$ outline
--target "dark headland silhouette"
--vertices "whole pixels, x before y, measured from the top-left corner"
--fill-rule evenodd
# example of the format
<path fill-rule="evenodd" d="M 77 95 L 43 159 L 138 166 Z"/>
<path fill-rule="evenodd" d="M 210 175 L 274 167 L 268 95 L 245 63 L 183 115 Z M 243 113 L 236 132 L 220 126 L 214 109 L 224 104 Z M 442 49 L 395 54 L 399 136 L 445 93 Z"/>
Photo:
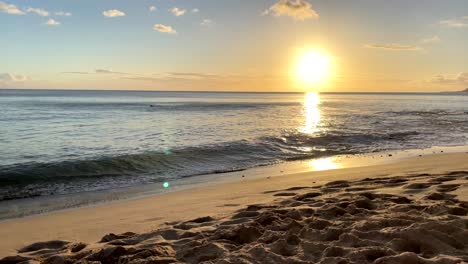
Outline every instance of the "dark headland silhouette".
<path fill-rule="evenodd" d="M 456 94 L 461 93 L 468 93 L 468 88 L 465 89 L 460 91 L 447 91 L 442 93 L 458 93 Z"/>

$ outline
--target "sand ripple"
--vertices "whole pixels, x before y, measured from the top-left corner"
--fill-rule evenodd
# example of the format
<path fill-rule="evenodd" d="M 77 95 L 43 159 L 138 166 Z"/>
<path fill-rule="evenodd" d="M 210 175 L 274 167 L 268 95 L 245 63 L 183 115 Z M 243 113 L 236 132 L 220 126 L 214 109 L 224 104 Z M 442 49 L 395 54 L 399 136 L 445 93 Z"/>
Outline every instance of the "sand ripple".
<path fill-rule="evenodd" d="M 276 198 L 275 203 L 251 205 L 226 218 L 201 217 L 190 221 L 169 223 L 166 227 L 142 235 L 130 232 L 122 234 L 109 234 L 103 237 L 98 246 L 64 241 L 52 241 L 35 243 L 19 250 L 18 255 L 1 259 L 0 263 L 47 263 L 51 264 L 68 263 L 265 263 L 411 263 L 437 263 L 444 264 L 468 262 L 468 202 L 457 199 L 456 191 L 468 189 L 468 172 L 461 171 L 437 175 L 424 174 L 382 178 L 368 178 L 358 181 L 334 181 L 321 186 L 307 186 L 267 192 Z"/>

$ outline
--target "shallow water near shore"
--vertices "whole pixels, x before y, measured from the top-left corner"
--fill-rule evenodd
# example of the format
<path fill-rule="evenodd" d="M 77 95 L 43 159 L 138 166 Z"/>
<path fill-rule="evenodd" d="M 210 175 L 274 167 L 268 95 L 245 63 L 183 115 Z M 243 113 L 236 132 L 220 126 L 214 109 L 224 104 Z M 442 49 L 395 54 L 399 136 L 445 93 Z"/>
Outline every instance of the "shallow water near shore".
<path fill-rule="evenodd" d="M 72 194 L 38 197 L 4 201 L 0 202 L 0 221 L 49 213 L 60 210 L 65 210 L 91 206 L 98 206 L 104 203 L 110 203 L 125 200 L 136 199 L 194 188 L 204 187 L 219 184 L 260 178 L 287 177 L 291 174 L 307 172 L 320 171 L 387 164 L 410 158 L 443 153 L 468 153 L 468 146 L 458 146 L 454 147 L 435 147 L 424 149 L 419 149 L 379 152 L 368 154 L 340 155 L 316 159 L 292 161 L 257 167 L 239 171 L 201 175 L 194 177 L 183 178 L 168 182 L 167 189 L 163 184 L 158 183 L 113 189 L 101 191 L 92 191 Z"/>

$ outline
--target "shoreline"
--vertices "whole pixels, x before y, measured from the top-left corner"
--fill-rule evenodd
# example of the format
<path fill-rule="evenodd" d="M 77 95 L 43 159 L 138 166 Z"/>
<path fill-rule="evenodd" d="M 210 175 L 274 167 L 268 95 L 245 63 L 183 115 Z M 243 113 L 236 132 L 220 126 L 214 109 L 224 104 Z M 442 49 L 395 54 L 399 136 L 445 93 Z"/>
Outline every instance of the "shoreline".
<path fill-rule="evenodd" d="M 278 163 L 253 167 L 229 172 L 206 174 L 182 178 L 170 183 L 170 188 L 163 188 L 161 183 L 157 183 L 118 188 L 101 191 L 95 191 L 36 197 L 4 201 L 0 202 L 4 211 L 0 213 L 0 223 L 17 219 L 34 217 L 59 212 L 91 207 L 104 206 L 110 204 L 151 197 L 194 188 L 230 183 L 247 180 L 262 178 L 266 175 L 273 176 L 282 176 L 292 174 L 359 167 L 387 164 L 415 157 L 445 153 L 457 153 L 468 152 L 468 145 L 464 146 L 438 146 L 422 149 L 392 150 L 371 153 L 353 154 L 346 154 L 291 161 L 283 161 Z M 12 216 L 6 216 L 8 209 L 23 212 Z"/>
<path fill-rule="evenodd" d="M 451 171 L 468 171 L 468 153 L 434 154 L 419 157 L 409 158 L 379 165 L 297 173 L 288 171 L 274 175 L 263 174 L 258 177 L 247 178 L 232 182 L 218 183 L 157 195 L 113 202 L 91 206 L 52 212 L 45 214 L 6 220 L 0 222 L 0 236 L 10 238 L 0 242 L 0 257 L 14 254 L 15 250 L 34 242 L 52 240 L 56 239 L 74 241 L 81 241 L 92 244 L 96 242 L 107 233 L 123 233 L 129 231 L 140 233 L 153 230 L 173 221 L 185 221 L 199 217 L 210 216 L 219 218 L 225 217 L 250 204 L 265 203 L 272 203 L 277 197 L 270 195 L 269 191 L 285 189 L 309 184 L 325 184 L 330 181 L 343 180 L 349 181 L 366 178 L 391 177 L 401 175 L 444 173 Z M 466 196 L 466 192 L 460 194 Z"/>

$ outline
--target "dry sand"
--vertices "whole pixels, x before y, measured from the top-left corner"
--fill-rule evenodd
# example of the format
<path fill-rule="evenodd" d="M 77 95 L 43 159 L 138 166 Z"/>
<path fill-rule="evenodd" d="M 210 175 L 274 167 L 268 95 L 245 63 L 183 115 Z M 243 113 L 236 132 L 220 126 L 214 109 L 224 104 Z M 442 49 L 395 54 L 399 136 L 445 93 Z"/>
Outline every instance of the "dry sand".
<path fill-rule="evenodd" d="M 0 222 L 0 255 L 17 256 L 4 259 L 0 263 L 16 263 L 20 260 L 39 261 L 46 263 L 111 263 L 171 263 L 176 262 L 205 263 L 459 263 L 468 261 L 468 153 L 423 156 L 384 165 L 295 174 L 262 178 L 202 187 L 151 197 L 6 221 Z"/>

